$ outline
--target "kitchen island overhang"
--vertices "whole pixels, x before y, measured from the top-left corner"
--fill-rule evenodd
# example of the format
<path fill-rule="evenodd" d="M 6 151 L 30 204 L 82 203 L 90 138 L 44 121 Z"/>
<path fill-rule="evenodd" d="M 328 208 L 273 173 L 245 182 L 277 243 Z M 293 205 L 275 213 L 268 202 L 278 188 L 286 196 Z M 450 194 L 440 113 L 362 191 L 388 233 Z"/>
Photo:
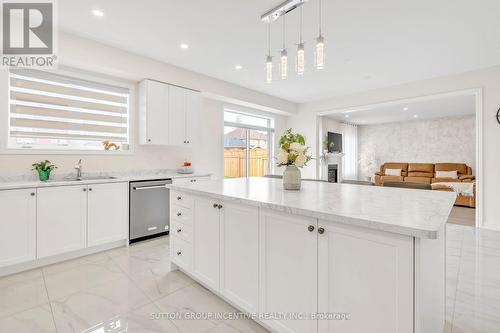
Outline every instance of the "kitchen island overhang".
<path fill-rule="evenodd" d="M 300 191 L 284 191 L 280 180 L 264 178 L 243 178 L 167 186 L 171 189 L 171 218 L 174 222 L 170 249 L 173 263 L 202 284 L 243 311 L 256 314 L 265 314 L 278 312 L 317 313 L 339 313 L 350 312 L 349 320 L 304 319 L 299 321 L 282 318 L 259 320 L 265 327 L 278 332 L 284 331 L 304 332 L 340 330 L 344 332 L 358 332 L 366 329 L 375 332 L 443 332 L 445 309 L 445 237 L 444 227 L 455 200 L 455 193 L 304 181 Z"/>

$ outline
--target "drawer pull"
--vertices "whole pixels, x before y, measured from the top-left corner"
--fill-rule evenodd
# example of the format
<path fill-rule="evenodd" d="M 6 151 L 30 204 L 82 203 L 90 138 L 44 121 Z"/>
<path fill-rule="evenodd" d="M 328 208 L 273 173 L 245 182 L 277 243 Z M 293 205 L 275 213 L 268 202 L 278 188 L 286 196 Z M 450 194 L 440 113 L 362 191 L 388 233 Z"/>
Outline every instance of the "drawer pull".
<path fill-rule="evenodd" d="M 218 204 L 214 203 L 213 206 L 213 208 L 218 208 Z"/>
<path fill-rule="evenodd" d="M 323 234 L 325 231 L 325 229 L 321 227 L 319 229 L 318 227 L 318 232 L 319 234 Z"/>
<path fill-rule="evenodd" d="M 181 196 L 177 196 L 177 200 L 181 200 L 183 198 Z"/>
<path fill-rule="evenodd" d="M 178 251 L 177 254 L 179 256 L 183 253 L 180 251 Z"/>
<path fill-rule="evenodd" d="M 177 215 L 179 217 L 182 215 L 181 212 L 178 212 Z"/>
<path fill-rule="evenodd" d="M 219 209 L 223 208 L 224 207 L 220 204 L 216 207 Z"/>
<path fill-rule="evenodd" d="M 31 196 L 35 196 L 35 193 L 33 192 L 30 193 Z"/>
<path fill-rule="evenodd" d="M 309 225 L 308 227 L 308 231 L 311 232 L 313 232 L 315 228 L 313 225 Z"/>
<path fill-rule="evenodd" d="M 182 229 L 177 229 L 178 234 L 179 233 L 182 232 Z"/>

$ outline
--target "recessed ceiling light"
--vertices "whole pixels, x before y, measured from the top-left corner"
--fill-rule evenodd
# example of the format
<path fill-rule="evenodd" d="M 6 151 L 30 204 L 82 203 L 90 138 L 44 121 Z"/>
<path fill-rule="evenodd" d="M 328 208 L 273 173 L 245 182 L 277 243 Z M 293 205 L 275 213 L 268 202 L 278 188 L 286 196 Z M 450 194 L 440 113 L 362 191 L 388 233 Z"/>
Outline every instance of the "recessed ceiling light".
<path fill-rule="evenodd" d="M 418 115 L 416 114 L 412 116 L 414 117 L 412 118 L 418 118 Z"/>
<path fill-rule="evenodd" d="M 349 118 L 349 115 L 347 114 L 346 113 L 345 118 Z"/>
<path fill-rule="evenodd" d="M 103 17 L 104 15 L 103 11 L 97 9 L 93 9 L 95 10 L 92 10 L 93 15 L 99 17 Z"/>
<path fill-rule="evenodd" d="M 188 49 L 189 47 L 189 45 L 185 43 L 181 43 L 183 44 L 180 44 L 181 49 Z"/>
<path fill-rule="evenodd" d="M 240 65 L 236 65 L 235 68 L 237 70 L 241 70 L 243 67 Z"/>
<path fill-rule="evenodd" d="M 403 110 L 406 111 L 410 108 L 407 107 L 404 107 Z"/>

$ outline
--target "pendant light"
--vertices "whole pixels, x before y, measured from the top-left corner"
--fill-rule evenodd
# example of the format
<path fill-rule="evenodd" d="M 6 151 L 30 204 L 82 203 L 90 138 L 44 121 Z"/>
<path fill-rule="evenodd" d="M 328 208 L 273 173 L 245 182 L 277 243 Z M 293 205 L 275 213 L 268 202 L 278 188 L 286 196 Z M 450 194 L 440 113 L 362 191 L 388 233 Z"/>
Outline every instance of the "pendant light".
<path fill-rule="evenodd" d="M 303 12 L 302 11 L 303 7 L 300 7 L 300 26 L 299 39 L 299 43 L 297 48 L 296 63 L 296 72 L 299 76 L 304 74 L 305 66 L 305 57 L 304 44 L 302 38 L 302 16 Z"/>
<path fill-rule="evenodd" d="M 286 80 L 288 76 L 288 59 L 287 52 L 285 44 L 285 16 L 282 17 L 283 23 L 283 49 L 281 50 L 280 57 L 280 72 L 281 78 L 282 80 Z"/>
<path fill-rule="evenodd" d="M 268 25 L 268 53 L 266 59 L 266 83 L 272 83 L 273 77 L 273 67 L 272 58 L 270 50 L 270 40 L 271 36 L 270 31 L 270 22 Z"/>
<path fill-rule="evenodd" d="M 320 70 L 324 68 L 325 66 L 325 46 L 324 37 L 322 33 L 322 0 L 319 0 L 319 35 L 316 41 L 315 63 L 316 69 Z"/>

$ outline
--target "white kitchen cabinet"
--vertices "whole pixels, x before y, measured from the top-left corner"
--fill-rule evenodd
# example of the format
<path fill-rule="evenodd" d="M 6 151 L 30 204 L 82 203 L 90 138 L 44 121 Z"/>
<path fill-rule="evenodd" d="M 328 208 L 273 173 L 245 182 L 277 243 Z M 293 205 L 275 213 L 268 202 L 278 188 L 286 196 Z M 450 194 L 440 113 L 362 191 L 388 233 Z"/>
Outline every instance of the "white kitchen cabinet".
<path fill-rule="evenodd" d="M 302 314 L 306 316 L 317 312 L 318 290 L 318 246 L 317 220 L 312 218 L 291 215 L 264 209 L 260 210 L 260 292 L 260 313 Z M 305 333 L 317 331 L 318 321 L 312 318 L 277 318 L 265 322 L 277 332 L 301 332 Z"/>
<path fill-rule="evenodd" d="M 167 84 L 151 80 L 143 80 L 139 85 L 140 132 L 140 144 L 161 145 L 169 145 L 169 90 L 170 86 Z"/>
<path fill-rule="evenodd" d="M 219 224 L 220 218 L 220 209 L 217 205 L 221 203 L 215 200 L 207 198 L 196 197 L 193 204 L 194 208 L 193 249 L 193 275 L 198 279 L 209 287 L 215 290 L 219 290 L 220 262 L 220 228 Z"/>
<path fill-rule="evenodd" d="M 220 248 L 221 257 L 220 262 L 221 269 L 220 284 L 220 290 L 221 294 L 229 299 L 246 311 L 253 313 L 258 313 L 259 275 L 259 213 L 258 208 L 249 206 L 223 202 L 222 205 L 220 221 L 220 233 L 221 237 Z"/>
<path fill-rule="evenodd" d="M 196 137 L 198 130 L 199 113 L 201 108 L 201 95 L 199 92 L 184 88 L 175 86 L 170 86 L 169 113 L 169 143 L 172 145 L 182 146 L 183 145 L 191 145 L 196 141 Z"/>
<path fill-rule="evenodd" d="M 36 189 L 22 189 L 18 190 L 10 190 L 0 191 L 0 210 L 1 214 L 0 223 L 0 267 L 11 265 L 28 261 L 34 260 L 36 256 Z"/>
<path fill-rule="evenodd" d="M 87 218 L 87 185 L 77 186 L 69 186 L 38 188 L 37 193 L 37 257 L 42 258 L 85 248 L 86 244 Z"/>
<path fill-rule="evenodd" d="M 382 333 L 413 332 L 413 237 L 392 234 L 328 222 L 319 221 L 319 226 L 318 245 L 318 259 L 319 313 L 346 314 L 350 317 L 346 320 L 321 320 L 319 322 L 319 333 L 334 333 L 338 332 L 349 333 L 365 332 Z"/>
<path fill-rule="evenodd" d="M 88 186 L 88 246 L 93 246 L 126 239 L 127 235 L 128 219 L 128 188 L 127 183 L 110 183 L 106 184 L 94 184 Z"/>

